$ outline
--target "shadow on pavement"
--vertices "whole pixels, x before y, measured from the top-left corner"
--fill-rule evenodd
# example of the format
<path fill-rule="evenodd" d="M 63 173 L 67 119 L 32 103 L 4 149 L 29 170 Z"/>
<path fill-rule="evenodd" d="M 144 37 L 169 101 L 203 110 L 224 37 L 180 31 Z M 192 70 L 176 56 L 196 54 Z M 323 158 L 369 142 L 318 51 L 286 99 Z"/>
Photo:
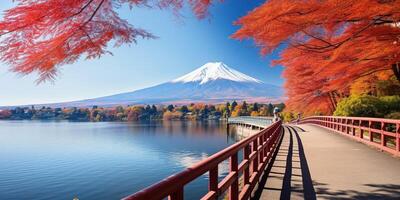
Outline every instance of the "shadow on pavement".
<path fill-rule="evenodd" d="M 272 159 L 272 164 L 267 167 L 262 178 L 259 183 L 260 187 L 256 190 L 252 199 L 260 199 L 261 195 L 264 190 L 269 190 L 272 188 L 266 188 L 264 187 L 269 177 L 274 177 L 278 174 L 279 175 L 283 175 L 282 189 L 281 190 L 280 199 L 286 200 L 291 198 L 291 192 L 299 192 L 299 187 L 292 187 L 293 183 L 292 178 L 293 176 L 302 177 L 302 183 L 303 187 L 304 198 L 308 200 L 312 200 L 316 199 L 316 196 L 311 177 L 308 166 L 303 147 L 301 140 L 298 134 L 297 130 L 304 131 L 302 128 L 296 129 L 292 127 L 287 126 L 283 130 L 283 137 L 289 137 L 289 144 L 286 149 L 281 149 L 282 139 L 280 142 L 278 147 L 280 150 L 276 152 Z M 276 156 L 280 153 L 287 153 L 286 160 L 279 160 L 281 161 L 285 161 L 285 166 L 272 165 L 276 158 Z M 293 167 L 293 157 L 297 157 L 292 154 L 298 154 L 300 161 L 300 168 L 296 167 Z M 284 173 L 271 172 L 272 167 L 277 168 L 286 168 Z M 298 150 L 294 147 L 293 143 L 293 136 L 295 136 L 297 141 L 298 146 Z M 292 173 L 293 169 L 301 169 L 301 175 L 295 174 Z"/>
<path fill-rule="evenodd" d="M 365 187 L 369 187 L 369 192 L 365 192 L 353 190 L 335 190 L 330 189 L 328 184 L 314 182 L 319 197 L 326 199 L 330 199 L 335 200 L 344 199 L 367 200 L 365 199 L 372 200 L 400 200 L 400 185 L 396 184 L 364 184 Z"/>
<path fill-rule="evenodd" d="M 279 152 L 280 151 L 275 151 L 274 155 L 272 156 L 271 160 L 266 169 L 264 172 L 264 174 L 261 178 L 258 184 L 258 188 L 256 189 L 252 198 L 250 199 L 260 199 L 262 193 L 268 177 L 269 176 L 274 163 Z M 279 149 L 283 146 L 281 146 L 285 132 L 285 129 L 282 129 L 282 136 L 278 144 L 277 149 Z M 270 175 L 272 176 L 274 176 L 274 175 Z"/>
<path fill-rule="evenodd" d="M 294 132 L 297 139 L 298 147 L 299 151 L 300 161 L 301 170 L 303 187 L 304 198 L 308 200 L 312 200 L 316 199 L 316 194 L 314 188 L 313 183 L 309 169 L 302 142 L 298 133 L 293 127 L 289 127 L 289 129 L 291 128 Z"/>

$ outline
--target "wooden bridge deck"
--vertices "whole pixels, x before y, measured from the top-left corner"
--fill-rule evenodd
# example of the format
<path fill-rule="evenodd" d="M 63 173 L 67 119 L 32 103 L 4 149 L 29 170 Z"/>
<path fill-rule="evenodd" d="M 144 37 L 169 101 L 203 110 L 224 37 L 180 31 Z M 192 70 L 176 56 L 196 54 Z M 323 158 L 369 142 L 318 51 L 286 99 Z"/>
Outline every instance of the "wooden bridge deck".
<path fill-rule="evenodd" d="M 364 144 L 355 141 L 326 129 L 313 125 L 300 125 L 296 126 L 284 126 L 284 136 L 272 167 L 266 169 L 266 173 L 264 177 L 260 182 L 261 187 L 254 193 L 254 199 L 347 199 L 400 199 L 400 159 L 396 158 L 391 155 L 377 150 Z"/>

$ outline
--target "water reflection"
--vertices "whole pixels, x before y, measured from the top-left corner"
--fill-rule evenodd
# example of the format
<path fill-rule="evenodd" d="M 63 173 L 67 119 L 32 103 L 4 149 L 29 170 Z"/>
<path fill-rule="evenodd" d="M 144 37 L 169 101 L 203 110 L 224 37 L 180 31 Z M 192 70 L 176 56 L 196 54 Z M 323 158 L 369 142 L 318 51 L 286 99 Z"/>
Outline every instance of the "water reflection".
<path fill-rule="evenodd" d="M 210 155 L 203 153 L 200 155 L 195 154 L 187 152 L 182 152 L 180 153 L 176 153 L 171 156 L 172 159 L 175 160 L 176 163 L 180 164 L 182 168 L 188 168 L 192 166 L 192 165 L 208 158 Z M 219 164 L 218 167 L 218 172 L 219 178 L 222 178 L 226 176 L 229 172 L 230 167 L 229 164 L 229 160 L 225 160 L 225 161 Z M 209 174 L 207 173 L 203 175 L 207 178 L 209 177 Z"/>
<path fill-rule="evenodd" d="M 182 170 L 230 145 L 234 140 L 226 135 L 226 125 L 222 122 L 177 122 L 173 121 L 159 122 L 125 123 L 89 123 L 18 121 L 0 121 L 0 199 L 14 200 L 25 199 L 71 199 L 77 196 L 81 199 L 118 199 Z M 188 199 L 196 199 L 207 191 L 207 174 L 184 188 L 194 192 L 186 193 Z M 228 171 L 229 166 L 227 161 L 219 165 L 221 178 Z"/>

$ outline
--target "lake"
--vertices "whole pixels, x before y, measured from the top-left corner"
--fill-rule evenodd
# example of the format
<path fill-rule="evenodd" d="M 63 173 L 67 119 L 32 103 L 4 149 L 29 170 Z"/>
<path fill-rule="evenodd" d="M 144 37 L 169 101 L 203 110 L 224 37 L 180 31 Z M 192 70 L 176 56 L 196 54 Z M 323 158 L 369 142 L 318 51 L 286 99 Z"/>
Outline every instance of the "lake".
<path fill-rule="evenodd" d="M 12 121 L 0 121 L 0 200 L 19 200 L 23 199 L 38 200 L 71 200 L 77 196 L 80 200 L 99 199 L 119 199 L 133 193 L 191 165 L 232 144 L 236 139 L 227 136 L 226 124 L 222 122 L 183 122 L 177 121 L 132 123 L 106 122 L 97 123 L 87 122 L 72 122 Z M 185 198 L 190 199 L 197 199 L 207 192 L 207 174 L 185 187 Z M 221 176 L 225 175 L 228 168 L 228 162 L 220 164 Z"/>

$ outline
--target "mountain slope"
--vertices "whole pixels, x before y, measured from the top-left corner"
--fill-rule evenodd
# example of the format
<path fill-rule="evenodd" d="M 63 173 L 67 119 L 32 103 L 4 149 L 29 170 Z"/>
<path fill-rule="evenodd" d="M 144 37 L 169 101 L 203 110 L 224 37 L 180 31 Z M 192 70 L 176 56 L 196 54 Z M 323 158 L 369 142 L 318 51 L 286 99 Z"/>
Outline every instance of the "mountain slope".
<path fill-rule="evenodd" d="M 94 105 L 103 106 L 110 106 L 120 104 L 126 105 L 129 104 L 150 104 L 173 103 L 207 102 L 214 103 L 224 102 L 230 100 L 242 100 L 264 102 L 276 101 L 282 97 L 282 90 L 280 87 L 265 83 L 235 70 L 220 62 L 215 63 L 208 63 L 193 71 L 183 76 L 166 83 L 143 89 L 131 92 L 119 94 L 103 97 L 73 102 L 65 103 L 64 106 L 90 106 Z"/>

